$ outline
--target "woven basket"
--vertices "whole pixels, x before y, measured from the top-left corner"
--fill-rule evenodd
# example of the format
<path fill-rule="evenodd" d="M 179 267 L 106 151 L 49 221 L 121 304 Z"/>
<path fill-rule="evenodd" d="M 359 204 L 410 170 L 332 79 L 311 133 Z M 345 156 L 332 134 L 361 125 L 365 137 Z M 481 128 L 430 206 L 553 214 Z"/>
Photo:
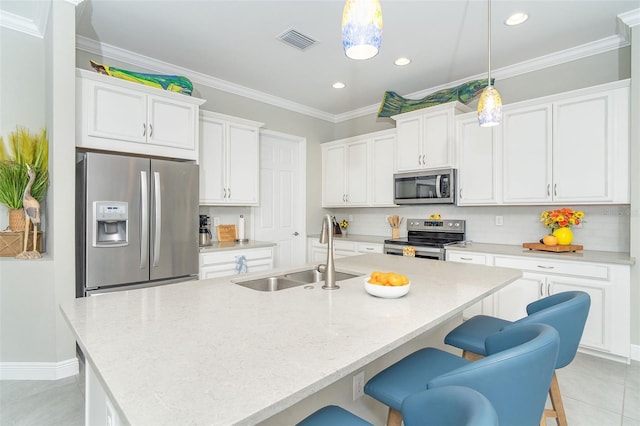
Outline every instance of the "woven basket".
<path fill-rule="evenodd" d="M 9 209 L 9 230 L 17 232 L 24 231 L 26 223 L 25 212 L 24 214 L 24 209 Z"/>

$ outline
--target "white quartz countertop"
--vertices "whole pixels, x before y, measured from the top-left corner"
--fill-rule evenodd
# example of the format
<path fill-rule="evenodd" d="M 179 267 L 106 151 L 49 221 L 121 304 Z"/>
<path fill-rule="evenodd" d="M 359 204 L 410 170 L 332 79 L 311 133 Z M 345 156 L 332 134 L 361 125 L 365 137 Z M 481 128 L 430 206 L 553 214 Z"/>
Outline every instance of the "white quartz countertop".
<path fill-rule="evenodd" d="M 635 259 L 628 253 L 590 250 L 583 250 L 575 252 L 548 252 L 528 249 L 521 246 L 512 245 L 466 242 L 447 246 L 446 251 L 462 251 L 484 253 L 498 255 L 503 255 L 518 256 L 562 260 L 566 260 L 590 262 L 601 263 L 624 264 L 631 265 L 635 263 Z"/>
<path fill-rule="evenodd" d="M 363 277 L 341 281 L 339 290 L 322 290 L 317 283 L 310 290 L 302 286 L 275 292 L 259 292 L 230 283 L 239 276 L 175 284 L 78 299 L 60 307 L 86 357 L 124 420 L 132 425 L 205 425 L 255 424 L 272 416 L 458 314 L 467 307 L 521 276 L 521 272 L 511 269 L 373 254 L 336 259 L 337 271 L 369 274 L 374 270 L 402 272 L 411 279 L 411 290 L 404 298 L 382 299 L 368 295 L 363 288 Z M 240 278 L 271 276 L 266 273 L 254 273 Z"/>
<path fill-rule="evenodd" d="M 201 253 L 232 250 L 247 249 L 251 249 L 269 247 L 277 246 L 272 242 L 264 242 L 252 240 L 247 241 L 249 242 L 237 242 L 233 241 L 225 242 L 214 241 L 211 245 L 207 246 L 199 246 L 199 252 Z"/>

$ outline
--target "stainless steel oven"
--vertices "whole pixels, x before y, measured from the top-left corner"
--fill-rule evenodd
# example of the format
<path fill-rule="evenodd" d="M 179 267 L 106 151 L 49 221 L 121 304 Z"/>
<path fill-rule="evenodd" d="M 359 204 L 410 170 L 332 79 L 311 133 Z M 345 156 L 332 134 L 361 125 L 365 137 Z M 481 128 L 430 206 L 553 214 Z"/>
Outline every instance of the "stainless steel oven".
<path fill-rule="evenodd" d="M 439 260 L 445 260 L 445 245 L 465 240 L 465 220 L 442 220 L 420 219 L 407 219 L 407 225 L 408 234 L 407 238 L 389 239 L 384 241 L 384 253 L 390 255 L 397 255 L 402 256 L 407 249 L 411 248 L 410 252 L 415 253 L 415 257 Z"/>

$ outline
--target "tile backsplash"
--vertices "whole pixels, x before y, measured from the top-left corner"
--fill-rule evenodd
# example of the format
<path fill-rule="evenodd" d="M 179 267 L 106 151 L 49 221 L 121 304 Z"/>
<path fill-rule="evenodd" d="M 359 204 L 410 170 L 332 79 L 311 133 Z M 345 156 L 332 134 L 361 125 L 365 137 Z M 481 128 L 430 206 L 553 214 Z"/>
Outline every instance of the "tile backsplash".
<path fill-rule="evenodd" d="M 580 228 L 574 228 L 574 243 L 583 245 L 585 250 L 594 250 L 624 252 L 630 252 L 630 209 L 629 205 L 585 206 L 500 206 L 474 207 L 459 207 L 452 205 L 428 205 L 391 208 L 360 208 L 332 209 L 330 213 L 339 220 L 351 218 L 348 233 L 380 236 L 391 238 L 391 230 L 385 219 L 386 215 L 397 214 L 405 219 L 402 224 L 400 235 L 406 237 L 406 218 L 426 218 L 434 214 L 440 214 L 443 219 L 466 219 L 466 239 L 475 242 L 520 245 L 524 242 L 536 242 L 550 231 L 539 221 L 540 213 L 545 210 L 567 207 L 585 212 L 585 219 Z M 496 225 L 496 216 L 502 216 L 503 226 Z M 308 229 L 309 233 L 314 233 L 314 229 Z"/>

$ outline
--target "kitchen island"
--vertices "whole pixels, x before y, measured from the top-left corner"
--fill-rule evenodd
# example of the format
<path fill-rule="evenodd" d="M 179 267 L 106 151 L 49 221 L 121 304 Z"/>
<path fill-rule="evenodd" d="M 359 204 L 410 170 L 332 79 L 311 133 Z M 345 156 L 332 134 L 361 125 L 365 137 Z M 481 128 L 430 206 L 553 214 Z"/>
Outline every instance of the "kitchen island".
<path fill-rule="evenodd" d="M 372 254 L 336 259 L 336 270 L 367 275 L 376 270 L 401 272 L 411 279 L 411 291 L 401 299 L 381 299 L 368 295 L 363 288 L 363 277 L 340 281 L 338 290 L 322 290 L 320 284 L 305 285 L 275 292 L 260 292 L 234 284 L 231 280 L 274 275 L 280 271 L 189 282 L 80 299 L 61 307 L 85 357 L 87 374 L 87 421 L 92 423 L 105 416 L 115 420 L 114 424 L 150 425 L 205 424 L 209 425 L 256 424 L 279 413 L 432 329 L 461 314 L 462 310 L 520 277 L 522 272 L 511 269 Z"/>

